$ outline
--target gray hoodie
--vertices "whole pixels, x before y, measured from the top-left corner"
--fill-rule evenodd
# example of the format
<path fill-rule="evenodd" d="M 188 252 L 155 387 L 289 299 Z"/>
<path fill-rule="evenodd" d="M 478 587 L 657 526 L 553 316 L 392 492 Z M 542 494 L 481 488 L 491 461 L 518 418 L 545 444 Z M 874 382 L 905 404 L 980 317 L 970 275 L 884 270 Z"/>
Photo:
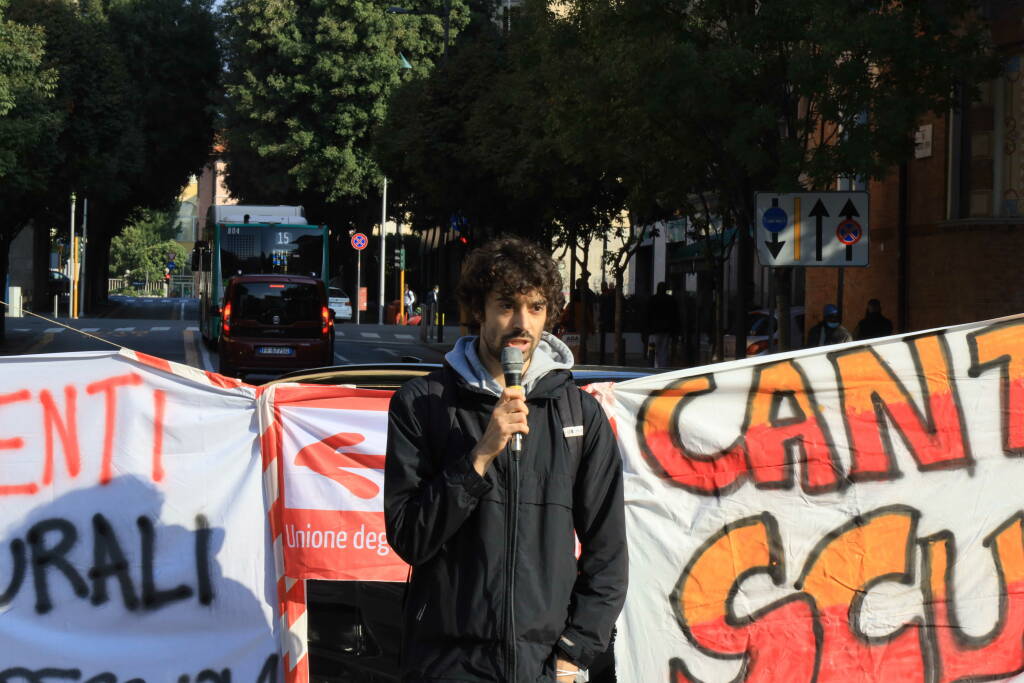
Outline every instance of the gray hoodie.
<path fill-rule="evenodd" d="M 482 363 L 476 349 L 477 336 L 466 336 L 458 339 L 453 349 L 445 355 L 445 359 L 459 374 L 470 385 L 497 396 L 501 395 L 502 389 Z M 562 341 L 548 332 L 544 332 L 539 343 L 534 351 L 531 361 L 523 378 L 524 391 L 528 394 L 535 382 L 553 369 L 572 369 L 574 361 L 571 351 Z"/>

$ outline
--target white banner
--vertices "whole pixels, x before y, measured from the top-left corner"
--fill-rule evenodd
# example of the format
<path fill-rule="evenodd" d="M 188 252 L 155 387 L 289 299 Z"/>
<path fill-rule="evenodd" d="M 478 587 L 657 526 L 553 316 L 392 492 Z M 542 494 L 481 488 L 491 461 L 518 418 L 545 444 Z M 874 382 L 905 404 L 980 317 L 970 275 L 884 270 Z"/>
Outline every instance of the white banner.
<path fill-rule="evenodd" d="M 608 412 L 624 455 L 631 582 L 616 641 L 617 679 L 623 683 L 761 681 L 915 682 L 1012 679 L 1024 669 L 1024 318 L 1020 317 L 706 367 L 592 388 Z M 306 671 L 304 585 L 282 575 L 357 580 L 403 580 L 408 571 L 385 543 L 380 496 L 388 393 L 329 387 L 278 386 L 257 405 L 257 391 L 225 379 L 131 354 L 90 353 L 3 359 L 0 383 L 0 681 L 269 681 L 303 679 Z M 288 633 L 286 657 L 277 655 L 281 624 Z M 271 537 L 283 553 L 276 568 L 271 560 Z"/>
<path fill-rule="evenodd" d="M 901 682 L 1005 680 L 1024 670 L 1024 321 L 1016 318 L 682 371 L 618 384 L 613 412 L 625 461 L 627 526 L 630 548 L 630 585 L 616 645 L 618 680 L 624 683 L 767 681 Z"/>
<path fill-rule="evenodd" d="M 275 584 L 264 500 L 253 390 L 155 359 L 138 360 L 130 353 L 82 353 L 4 358 L 0 372 L 0 681 L 153 681 L 259 683 L 281 680 Z"/>

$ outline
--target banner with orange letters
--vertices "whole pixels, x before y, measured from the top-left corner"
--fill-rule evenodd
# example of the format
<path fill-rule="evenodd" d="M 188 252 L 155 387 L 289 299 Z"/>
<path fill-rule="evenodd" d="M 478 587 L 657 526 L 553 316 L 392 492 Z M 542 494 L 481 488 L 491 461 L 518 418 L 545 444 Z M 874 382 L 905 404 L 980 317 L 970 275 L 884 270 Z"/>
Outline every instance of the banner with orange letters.
<path fill-rule="evenodd" d="M 631 582 L 616 641 L 617 680 L 629 683 L 724 683 L 734 681 L 900 682 L 1008 680 L 1024 669 L 1024 316 L 857 343 L 807 350 L 658 375 L 616 385 L 611 409 L 624 457 Z"/>

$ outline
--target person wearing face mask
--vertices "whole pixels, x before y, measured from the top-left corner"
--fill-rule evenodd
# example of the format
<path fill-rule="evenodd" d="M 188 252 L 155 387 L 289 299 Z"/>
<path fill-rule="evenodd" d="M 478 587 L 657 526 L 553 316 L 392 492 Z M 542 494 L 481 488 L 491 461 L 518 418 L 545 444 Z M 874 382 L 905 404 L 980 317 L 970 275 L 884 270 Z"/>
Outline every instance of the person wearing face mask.
<path fill-rule="evenodd" d="M 807 336 L 806 348 L 836 344 L 852 341 L 852 335 L 841 323 L 841 316 L 838 308 L 832 304 L 826 304 L 823 310 L 823 320 L 811 328 Z"/>

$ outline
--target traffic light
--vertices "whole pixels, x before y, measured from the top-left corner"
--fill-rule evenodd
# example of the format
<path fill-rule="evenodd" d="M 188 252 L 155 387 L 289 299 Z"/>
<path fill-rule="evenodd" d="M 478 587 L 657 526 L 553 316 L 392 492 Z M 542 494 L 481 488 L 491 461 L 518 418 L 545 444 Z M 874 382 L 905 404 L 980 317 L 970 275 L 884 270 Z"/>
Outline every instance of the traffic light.
<path fill-rule="evenodd" d="M 397 268 L 401 267 L 401 248 L 396 248 L 393 253 L 393 265 Z"/>

